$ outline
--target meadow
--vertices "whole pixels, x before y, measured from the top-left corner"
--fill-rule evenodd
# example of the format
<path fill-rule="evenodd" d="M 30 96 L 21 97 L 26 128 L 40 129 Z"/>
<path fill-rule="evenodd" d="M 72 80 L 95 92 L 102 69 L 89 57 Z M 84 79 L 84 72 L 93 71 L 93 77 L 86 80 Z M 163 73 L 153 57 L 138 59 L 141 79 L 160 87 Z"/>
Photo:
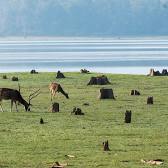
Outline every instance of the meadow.
<path fill-rule="evenodd" d="M 11 81 L 11 76 L 18 76 L 22 96 L 27 100 L 30 93 L 40 88 L 41 92 L 40 95 L 32 100 L 31 112 L 25 112 L 23 105 L 18 106 L 19 112 L 15 112 L 15 107 L 13 107 L 13 112 L 10 112 L 10 101 L 1 101 L 5 112 L 0 112 L 0 168 L 49 168 L 55 162 L 68 163 L 67 167 L 80 168 L 135 168 L 147 168 L 152 166 L 147 164 L 141 163 L 141 159 L 164 159 L 164 164 L 157 167 L 168 168 L 167 160 L 168 156 L 168 118 L 168 77 L 148 77 L 144 75 L 130 75 L 106 74 L 111 84 L 102 86 L 87 86 L 90 77 L 100 75 L 95 73 L 87 74 L 81 74 L 77 72 L 71 73 L 67 72 L 64 79 L 55 79 L 56 73 L 41 73 L 37 74 L 23 73 L 6 73 L 8 79 L 2 79 L 2 74 L 0 74 L 0 88 L 5 87 L 18 89 L 18 82 Z M 48 86 L 51 81 L 57 81 L 69 95 L 69 99 L 67 99 L 59 92 L 53 100 L 60 104 L 60 113 L 50 113 L 51 104 Z M 102 87 L 113 89 L 116 100 L 98 100 L 99 91 Z M 125 110 L 132 110 L 132 122 L 129 124 L 124 123 Z M 82 116 L 76 116 L 71 114 L 73 107 L 80 107 L 85 114 Z M 102 141 L 109 140 L 109 145 L 110 151 L 103 151 Z M 140 90 L 141 96 L 130 96 L 130 91 L 134 89 Z M 147 105 L 146 100 L 148 96 L 154 96 L 154 105 Z M 69 154 L 75 156 L 75 158 L 68 158 L 64 156 Z M 39 123 L 42 116 L 44 124 Z M 89 106 L 84 106 L 83 103 L 89 103 Z"/>

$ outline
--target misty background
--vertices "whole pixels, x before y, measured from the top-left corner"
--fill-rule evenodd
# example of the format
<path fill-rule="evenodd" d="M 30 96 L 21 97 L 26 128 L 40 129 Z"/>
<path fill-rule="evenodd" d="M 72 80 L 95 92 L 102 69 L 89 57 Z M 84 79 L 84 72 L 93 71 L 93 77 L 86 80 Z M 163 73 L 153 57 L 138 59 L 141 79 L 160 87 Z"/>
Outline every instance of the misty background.
<path fill-rule="evenodd" d="M 153 36 L 168 35 L 168 0 L 0 0 L 0 36 L 4 37 L 5 36 Z"/>

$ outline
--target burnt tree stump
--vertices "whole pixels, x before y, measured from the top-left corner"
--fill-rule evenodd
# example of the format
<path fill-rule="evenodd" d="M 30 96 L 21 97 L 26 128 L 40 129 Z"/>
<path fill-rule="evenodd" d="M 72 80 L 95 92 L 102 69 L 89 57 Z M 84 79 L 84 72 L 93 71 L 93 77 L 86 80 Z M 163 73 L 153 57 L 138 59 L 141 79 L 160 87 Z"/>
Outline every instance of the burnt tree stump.
<path fill-rule="evenodd" d="M 72 112 L 71 113 L 71 114 L 78 115 L 84 115 L 84 114 L 80 108 L 74 107 Z"/>
<path fill-rule="evenodd" d="M 106 151 L 110 151 L 109 146 L 108 140 L 104 142 L 103 143 L 103 150 Z"/>
<path fill-rule="evenodd" d="M 140 94 L 140 92 L 136 90 L 131 90 L 131 95 L 134 95 L 139 96 Z"/>
<path fill-rule="evenodd" d="M 80 72 L 83 73 L 89 73 L 89 71 L 85 69 L 81 69 Z"/>
<path fill-rule="evenodd" d="M 103 76 L 93 77 L 91 77 L 89 83 L 86 85 L 103 85 L 110 84 L 110 83 L 108 79 L 105 75 L 101 75 Z"/>
<path fill-rule="evenodd" d="M 30 72 L 30 74 L 38 74 L 38 72 L 34 69 L 33 68 Z"/>
<path fill-rule="evenodd" d="M 3 74 L 2 79 L 7 79 L 7 77 L 8 76 L 4 75 Z"/>
<path fill-rule="evenodd" d="M 99 99 L 115 99 L 113 92 L 113 90 L 112 89 L 102 88 L 100 90 Z"/>
<path fill-rule="evenodd" d="M 40 120 L 40 124 L 44 124 L 44 121 L 42 117 Z"/>
<path fill-rule="evenodd" d="M 167 69 L 163 69 L 162 71 L 162 75 L 165 76 L 167 76 L 168 74 L 168 73 Z"/>
<path fill-rule="evenodd" d="M 59 78 L 65 78 L 64 74 L 62 72 L 58 71 L 57 74 L 56 78 L 58 79 Z"/>
<path fill-rule="evenodd" d="M 149 96 L 147 99 L 147 104 L 153 104 L 153 96 Z"/>
<path fill-rule="evenodd" d="M 125 123 L 131 123 L 131 118 L 132 114 L 131 110 L 129 111 L 130 110 L 126 110 L 125 115 Z"/>
<path fill-rule="evenodd" d="M 51 112 L 59 112 L 59 103 L 54 102 L 52 105 Z"/>

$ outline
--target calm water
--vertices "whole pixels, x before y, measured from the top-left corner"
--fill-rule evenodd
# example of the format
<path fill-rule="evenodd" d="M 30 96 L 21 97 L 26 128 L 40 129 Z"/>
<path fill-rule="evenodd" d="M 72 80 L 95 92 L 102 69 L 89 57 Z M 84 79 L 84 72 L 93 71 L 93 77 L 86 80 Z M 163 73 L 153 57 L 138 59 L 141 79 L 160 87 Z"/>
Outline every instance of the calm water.
<path fill-rule="evenodd" d="M 30 71 L 31 69 L 35 69 L 38 71 L 52 71 L 54 72 L 58 70 L 65 71 L 78 71 L 82 68 L 85 68 L 91 71 L 98 72 L 119 73 L 142 74 L 147 74 L 150 68 L 154 68 L 160 70 L 164 68 L 168 68 L 168 38 L 143 38 L 121 39 L 99 38 L 62 38 L 56 39 L 47 39 L 43 40 L 39 39 L 22 39 L 18 40 L 10 39 L 6 40 L 2 39 L 0 41 L 0 72 L 7 72 Z"/>

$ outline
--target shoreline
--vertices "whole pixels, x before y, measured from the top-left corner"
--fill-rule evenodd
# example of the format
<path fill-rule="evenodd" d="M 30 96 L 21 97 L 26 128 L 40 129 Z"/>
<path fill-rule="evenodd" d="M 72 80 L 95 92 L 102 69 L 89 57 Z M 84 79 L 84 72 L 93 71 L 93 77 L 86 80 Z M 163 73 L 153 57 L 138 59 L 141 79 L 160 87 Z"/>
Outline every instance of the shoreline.
<path fill-rule="evenodd" d="M 150 69 L 154 69 L 156 71 L 162 71 L 164 69 L 168 69 L 168 67 L 103 67 L 95 68 L 85 67 L 67 68 L 62 68 L 60 67 L 56 68 L 50 67 L 52 68 L 42 68 L 28 67 L 26 68 L 22 68 L 18 69 L 14 68 L 15 69 L 10 69 L 6 70 L 4 67 L 4 69 L 0 69 L 0 74 L 9 73 L 30 73 L 30 71 L 34 69 L 35 70 L 38 72 L 43 73 L 57 73 L 55 72 L 60 71 L 66 73 L 75 73 L 80 72 L 81 69 L 86 69 L 90 71 L 90 73 L 95 73 L 108 74 L 131 75 L 145 75 L 149 74 L 150 70 Z"/>

